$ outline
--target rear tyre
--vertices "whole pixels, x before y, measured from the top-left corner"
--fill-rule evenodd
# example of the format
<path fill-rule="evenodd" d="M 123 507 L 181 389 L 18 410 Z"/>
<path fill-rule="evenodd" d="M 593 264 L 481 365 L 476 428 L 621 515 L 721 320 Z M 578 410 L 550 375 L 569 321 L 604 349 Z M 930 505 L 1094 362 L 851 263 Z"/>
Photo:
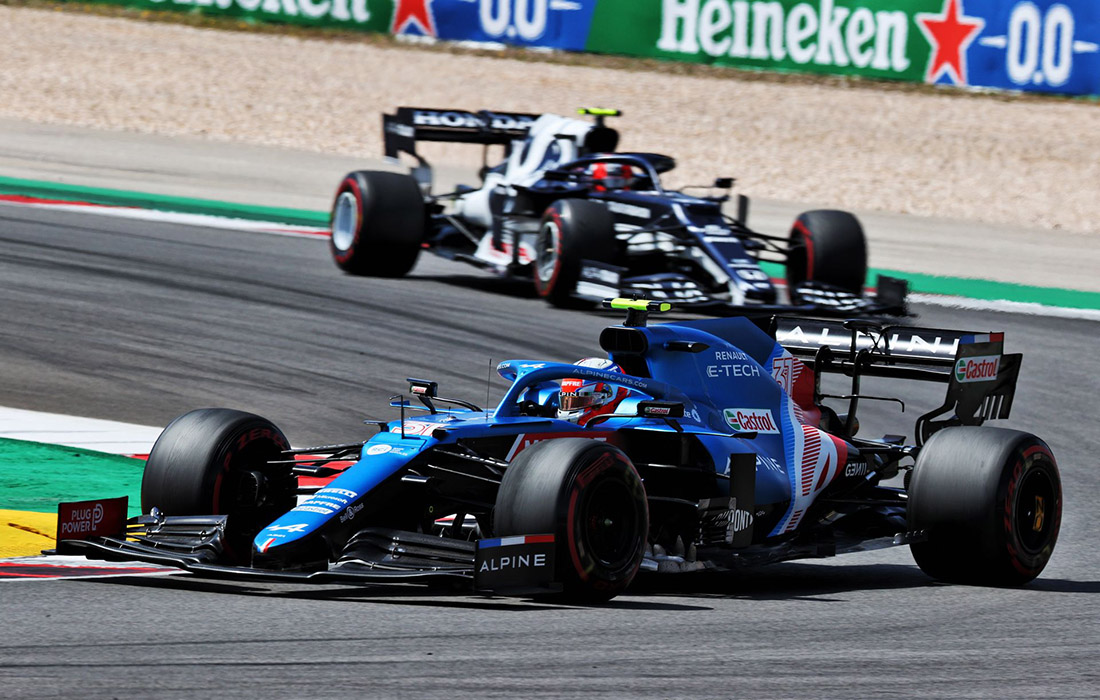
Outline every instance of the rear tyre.
<path fill-rule="evenodd" d="M 618 242 L 615 237 L 613 216 L 605 206 L 594 202 L 570 199 L 554 202 L 543 215 L 536 242 L 536 254 L 534 268 L 534 282 L 537 292 L 554 306 L 563 307 L 582 305 L 574 296 L 581 271 L 581 261 L 585 259 L 614 264 L 619 261 Z"/>
<path fill-rule="evenodd" d="M 797 291 L 799 286 L 806 282 L 814 282 L 831 286 L 857 295 L 861 294 L 867 274 L 867 256 L 865 236 L 861 224 L 855 216 L 847 212 L 835 210 L 815 210 L 802 213 L 795 221 L 790 232 L 786 273 L 788 286 L 793 301 L 797 302 Z"/>
<path fill-rule="evenodd" d="M 249 556 L 252 540 L 262 528 L 295 505 L 296 482 L 288 467 L 268 467 L 268 460 L 286 459 L 281 453 L 290 447 L 283 433 L 269 421 L 254 414 L 229 409 L 209 408 L 191 411 L 179 417 L 167 426 L 154 444 L 145 467 L 141 490 L 142 511 L 148 514 L 154 506 L 166 515 L 227 515 L 227 549 L 230 557 L 243 561 Z"/>
<path fill-rule="evenodd" d="M 426 223 L 426 208 L 419 186 L 413 177 L 403 174 L 375 171 L 357 171 L 346 176 L 336 192 L 330 223 L 330 250 L 334 260 L 340 268 L 352 274 L 385 277 L 401 277 L 408 273 L 414 265 L 425 237 Z"/>
<path fill-rule="evenodd" d="M 604 442 L 586 439 L 555 439 L 538 443 L 524 450 L 506 470 L 497 498 L 494 516 L 496 535 L 503 536 L 530 534 L 555 534 L 557 578 L 563 585 L 565 597 L 586 602 L 606 601 L 623 592 L 634 578 L 644 555 L 648 532 L 648 510 L 644 487 L 631 462 L 621 450 Z"/>
<path fill-rule="evenodd" d="M 924 530 L 929 539 L 910 545 L 918 566 L 931 577 L 948 582 L 1002 586 L 1022 585 L 1038 576 L 1050 558 L 1059 532 L 1062 506 L 1060 478 L 1055 459 L 1046 444 L 1032 434 L 1006 429 L 979 427 L 949 427 L 934 434 L 920 452 L 909 485 L 908 526 L 911 531 Z"/>

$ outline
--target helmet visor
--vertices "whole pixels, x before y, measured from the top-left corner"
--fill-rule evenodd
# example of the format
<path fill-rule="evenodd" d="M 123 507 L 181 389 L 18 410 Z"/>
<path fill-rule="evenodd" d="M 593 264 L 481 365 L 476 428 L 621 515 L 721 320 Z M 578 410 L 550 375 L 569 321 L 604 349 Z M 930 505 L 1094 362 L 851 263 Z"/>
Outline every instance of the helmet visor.
<path fill-rule="evenodd" d="M 593 406 L 597 404 L 601 398 L 597 393 L 587 393 L 583 394 L 577 393 L 567 393 L 563 392 L 559 398 L 559 409 L 565 411 L 573 411 L 585 409 Z"/>

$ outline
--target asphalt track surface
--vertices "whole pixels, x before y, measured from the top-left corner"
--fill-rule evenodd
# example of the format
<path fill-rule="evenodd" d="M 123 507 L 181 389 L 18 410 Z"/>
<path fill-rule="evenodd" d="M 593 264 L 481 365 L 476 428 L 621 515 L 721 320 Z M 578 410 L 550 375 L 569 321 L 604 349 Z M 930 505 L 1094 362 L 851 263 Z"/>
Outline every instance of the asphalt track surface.
<path fill-rule="evenodd" d="M 555 606 L 525 599 L 489 599 L 420 588 L 231 584 L 173 576 L 0 583 L 0 697 L 522 697 L 985 697 L 1100 697 L 1100 562 L 1094 516 L 1100 496 L 1092 420 L 1100 372 L 1093 350 L 1100 325 L 1093 322 L 917 307 L 921 325 L 1007 332 L 1007 350 L 1026 352 L 1011 425 L 1046 438 L 1062 466 L 1065 511 L 1059 545 L 1042 578 L 1020 590 L 935 585 L 918 570 L 904 548 L 775 566 L 747 574 L 640 580 L 627 596 L 600 607 Z M 437 379 L 445 393 L 483 403 L 489 364 L 510 356 L 570 361 L 597 352 L 596 334 L 618 316 L 550 309 L 521 285 L 501 283 L 462 266 L 425 256 L 407 280 L 349 278 L 332 265 L 323 241 L 0 206 L 0 405 L 158 425 L 193 407 L 229 406 L 262 413 L 280 425 L 296 445 L 367 438 L 362 419 L 393 417 L 385 401 L 411 376 Z M 941 400 L 940 386 L 865 386 L 909 399 L 904 416 L 888 404 L 866 409 L 863 435 L 911 431 L 912 419 Z M 488 386 L 494 402 L 506 386 L 497 379 Z"/>

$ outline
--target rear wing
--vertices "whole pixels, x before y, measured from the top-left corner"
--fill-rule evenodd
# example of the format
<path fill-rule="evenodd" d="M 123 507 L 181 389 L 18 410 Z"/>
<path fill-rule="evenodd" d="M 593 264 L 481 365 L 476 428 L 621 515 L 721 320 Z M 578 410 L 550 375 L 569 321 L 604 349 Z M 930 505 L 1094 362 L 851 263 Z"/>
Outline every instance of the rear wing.
<path fill-rule="evenodd" d="M 822 373 L 840 373 L 852 378 L 852 394 L 841 397 L 850 400 L 849 416 L 854 416 L 859 397 L 860 377 L 873 376 L 948 383 L 946 400 L 942 406 L 918 418 L 916 425 L 917 442 L 921 444 L 936 431 L 952 425 L 980 425 L 987 419 L 1004 419 L 1009 417 L 1022 358 L 1022 354 L 1003 354 L 1004 334 L 886 325 L 865 321 L 833 321 L 817 319 L 778 317 L 773 319 L 773 335 L 782 346 L 814 369 L 819 382 Z M 823 398 L 819 384 L 815 388 L 816 399 Z"/>
<path fill-rule="evenodd" d="M 400 152 L 404 152 L 416 158 L 421 165 L 427 164 L 416 152 L 416 141 L 456 142 L 489 145 L 503 145 L 507 150 L 513 140 L 523 138 L 539 115 L 530 113 L 504 112 L 483 110 L 476 112 L 457 110 L 405 107 L 398 107 L 396 114 L 383 114 L 383 135 L 385 156 L 391 158 L 397 158 Z"/>

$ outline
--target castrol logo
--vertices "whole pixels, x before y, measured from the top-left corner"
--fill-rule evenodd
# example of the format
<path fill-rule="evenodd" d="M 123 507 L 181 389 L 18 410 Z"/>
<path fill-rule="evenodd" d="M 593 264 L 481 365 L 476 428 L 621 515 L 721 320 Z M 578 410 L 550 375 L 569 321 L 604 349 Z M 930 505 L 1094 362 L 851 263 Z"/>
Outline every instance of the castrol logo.
<path fill-rule="evenodd" d="M 778 433 L 778 429 L 771 411 L 766 409 L 750 408 L 726 408 L 723 412 L 726 423 L 737 432 Z"/>
<path fill-rule="evenodd" d="M 956 382 L 962 383 L 994 380 L 998 376 L 1000 355 L 993 356 L 982 356 L 966 358 L 961 358 L 956 362 L 955 371 Z"/>

